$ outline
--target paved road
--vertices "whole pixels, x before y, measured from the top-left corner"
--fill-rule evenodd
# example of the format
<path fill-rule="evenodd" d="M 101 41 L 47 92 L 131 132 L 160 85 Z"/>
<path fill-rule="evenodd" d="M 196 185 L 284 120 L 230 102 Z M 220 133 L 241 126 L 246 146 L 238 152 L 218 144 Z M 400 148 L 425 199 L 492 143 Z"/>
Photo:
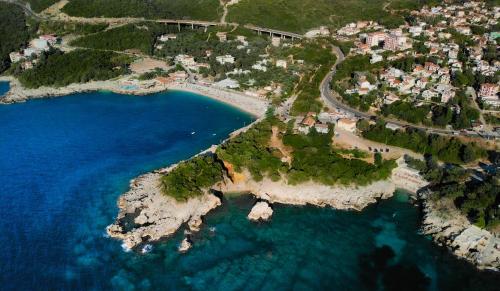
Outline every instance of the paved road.
<path fill-rule="evenodd" d="M 320 85 L 321 97 L 327 106 L 333 109 L 338 109 L 350 113 L 355 116 L 368 119 L 377 117 L 377 115 L 361 111 L 351 107 L 341 101 L 341 96 L 331 88 L 330 84 L 333 77 L 336 72 L 338 64 L 342 63 L 346 59 L 339 47 L 333 47 L 333 51 L 337 57 L 337 59 L 332 69 L 325 77 Z M 467 131 L 469 132 L 462 132 L 455 130 L 446 129 L 429 127 L 417 125 L 395 119 L 385 118 L 386 121 L 402 127 L 408 127 L 428 131 L 426 132 L 444 135 L 460 135 L 472 137 L 479 137 L 489 139 L 497 139 L 499 135 L 486 133 L 482 134 L 475 132 Z"/>
<path fill-rule="evenodd" d="M 4 2 L 16 5 L 22 8 L 25 12 L 27 14 L 31 16 L 36 19 L 40 20 L 44 20 L 47 18 L 42 17 L 32 10 L 28 3 L 23 3 L 16 0 L 0 0 L 0 2 Z"/>

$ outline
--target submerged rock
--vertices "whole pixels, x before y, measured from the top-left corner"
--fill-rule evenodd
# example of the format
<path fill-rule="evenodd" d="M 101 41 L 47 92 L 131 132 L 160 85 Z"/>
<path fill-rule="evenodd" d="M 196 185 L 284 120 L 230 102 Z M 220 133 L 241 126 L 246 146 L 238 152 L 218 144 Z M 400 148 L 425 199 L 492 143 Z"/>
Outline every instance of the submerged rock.
<path fill-rule="evenodd" d="M 179 252 L 184 253 L 188 251 L 192 246 L 192 244 L 187 237 L 181 242 L 181 243 L 178 249 Z"/>
<path fill-rule="evenodd" d="M 248 219 L 254 221 L 264 220 L 265 221 L 269 219 L 272 215 L 273 214 L 273 210 L 269 205 L 267 202 L 262 201 L 256 203 L 248 215 Z"/>

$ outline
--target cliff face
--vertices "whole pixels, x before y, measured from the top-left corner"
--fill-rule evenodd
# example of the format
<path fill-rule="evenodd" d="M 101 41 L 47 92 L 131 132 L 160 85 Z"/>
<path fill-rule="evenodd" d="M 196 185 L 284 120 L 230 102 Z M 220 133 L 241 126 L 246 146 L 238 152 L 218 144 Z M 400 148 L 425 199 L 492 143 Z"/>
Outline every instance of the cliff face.
<path fill-rule="evenodd" d="M 277 203 L 297 205 L 304 205 L 309 204 L 322 207 L 329 206 L 336 209 L 351 210 L 361 210 L 370 204 L 374 203 L 379 199 L 385 199 L 391 197 L 395 190 L 395 186 L 390 180 L 384 181 L 378 181 L 365 186 L 329 186 L 311 182 L 294 185 L 287 184 L 285 180 L 275 181 L 265 178 L 261 181 L 256 181 L 252 179 L 247 170 L 241 173 L 234 172 L 232 165 L 225 163 L 230 179 L 226 179 L 225 183 L 219 188 L 223 192 L 242 192 L 251 193 L 260 199 L 265 200 L 271 203 Z"/>
<path fill-rule="evenodd" d="M 422 230 L 424 234 L 431 235 L 436 243 L 445 246 L 457 256 L 463 258 L 472 263 L 481 269 L 490 269 L 500 271 L 500 237 L 488 231 L 471 224 L 465 216 L 455 207 L 451 201 L 445 200 L 434 201 L 428 198 L 428 194 L 424 193 L 420 195 L 424 208 L 424 214 Z"/>

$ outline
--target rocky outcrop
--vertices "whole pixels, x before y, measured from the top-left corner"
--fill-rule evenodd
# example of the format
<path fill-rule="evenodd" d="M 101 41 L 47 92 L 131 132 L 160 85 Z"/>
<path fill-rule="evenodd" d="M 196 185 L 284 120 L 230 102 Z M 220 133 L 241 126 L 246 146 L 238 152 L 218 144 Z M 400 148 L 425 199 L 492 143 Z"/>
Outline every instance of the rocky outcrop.
<path fill-rule="evenodd" d="M 192 246 L 192 244 L 189 240 L 188 238 L 184 238 L 180 245 L 178 249 L 179 252 L 184 253 L 188 251 Z"/>
<path fill-rule="evenodd" d="M 453 202 L 445 199 L 434 201 L 428 198 L 428 194 L 424 193 L 419 195 L 422 200 L 424 210 L 424 214 L 422 230 L 424 234 L 431 235 L 436 243 L 445 246 L 457 256 L 463 258 L 472 263 L 481 269 L 490 269 L 500 271 L 500 237 L 488 231 L 471 224 L 465 216 L 454 206 Z"/>
<path fill-rule="evenodd" d="M 304 205 L 309 204 L 322 207 L 329 206 L 336 209 L 351 210 L 361 210 L 370 204 L 374 203 L 379 199 L 391 198 L 395 190 L 394 184 L 389 181 L 378 181 L 365 186 L 331 186 L 310 182 L 294 185 L 287 184 L 285 180 L 275 181 L 265 178 L 261 181 L 256 181 L 250 178 L 249 172 L 244 172 L 245 179 L 241 179 L 237 182 L 227 179 L 226 183 L 220 187 L 219 191 L 226 192 L 244 192 L 251 193 L 260 199 L 274 203 L 297 205 Z"/>
<path fill-rule="evenodd" d="M 273 213 L 273 209 L 270 207 L 268 203 L 264 201 L 259 201 L 261 202 L 257 202 L 251 210 L 247 217 L 248 217 L 249 220 L 256 221 L 262 220 L 263 221 L 269 220 Z"/>
<path fill-rule="evenodd" d="M 220 199 L 216 196 L 207 192 L 199 197 L 192 198 L 184 202 L 178 202 L 174 198 L 164 195 L 161 190 L 160 179 L 162 174 L 158 173 L 148 173 L 131 181 L 131 189 L 120 197 L 118 201 L 119 212 L 115 222 L 107 228 L 108 234 L 112 237 L 123 240 L 124 246 L 128 249 L 132 249 L 142 244 L 157 241 L 162 238 L 170 235 L 177 231 L 183 223 L 189 222 L 189 227 L 193 230 L 198 230 L 201 223 L 201 218 L 211 210 L 221 205 Z"/>

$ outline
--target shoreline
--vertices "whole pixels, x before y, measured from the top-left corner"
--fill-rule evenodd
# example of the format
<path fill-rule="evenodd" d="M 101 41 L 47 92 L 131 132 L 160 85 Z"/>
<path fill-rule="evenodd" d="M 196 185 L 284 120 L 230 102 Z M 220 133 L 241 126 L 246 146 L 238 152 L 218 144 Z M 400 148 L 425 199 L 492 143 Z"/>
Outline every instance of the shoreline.
<path fill-rule="evenodd" d="M 421 228 L 423 234 L 432 236 L 434 243 L 445 247 L 453 254 L 457 257 L 464 259 L 475 266 L 479 269 L 484 270 L 500 271 L 500 236 L 485 229 L 482 229 L 470 223 L 466 216 L 461 213 L 457 208 L 455 208 L 453 202 L 446 199 L 435 201 L 430 198 L 428 191 L 422 191 L 418 196 L 423 209 L 422 227 Z"/>
<path fill-rule="evenodd" d="M 224 90 L 198 84 L 191 84 L 186 82 L 180 83 L 174 83 L 167 85 L 158 85 L 147 88 L 139 88 L 132 90 L 125 90 L 120 88 L 120 83 L 128 79 L 124 78 L 102 81 L 93 81 L 81 84 L 76 83 L 63 87 L 41 87 L 34 89 L 24 88 L 16 78 L 9 76 L 0 76 L 0 81 L 5 81 L 10 83 L 10 89 L 4 96 L 0 97 L 0 103 L 5 105 L 25 102 L 32 99 L 50 98 L 54 98 L 77 93 L 82 93 L 103 91 L 107 91 L 119 94 L 139 96 L 146 96 L 152 94 L 171 91 L 180 91 L 192 93 L 221 102 L 227 105 L 231 106 L 258 118 L 264 115 L 268 108 L 269 102 L 263 99 L 252 97 L 236 91 Z"/>

